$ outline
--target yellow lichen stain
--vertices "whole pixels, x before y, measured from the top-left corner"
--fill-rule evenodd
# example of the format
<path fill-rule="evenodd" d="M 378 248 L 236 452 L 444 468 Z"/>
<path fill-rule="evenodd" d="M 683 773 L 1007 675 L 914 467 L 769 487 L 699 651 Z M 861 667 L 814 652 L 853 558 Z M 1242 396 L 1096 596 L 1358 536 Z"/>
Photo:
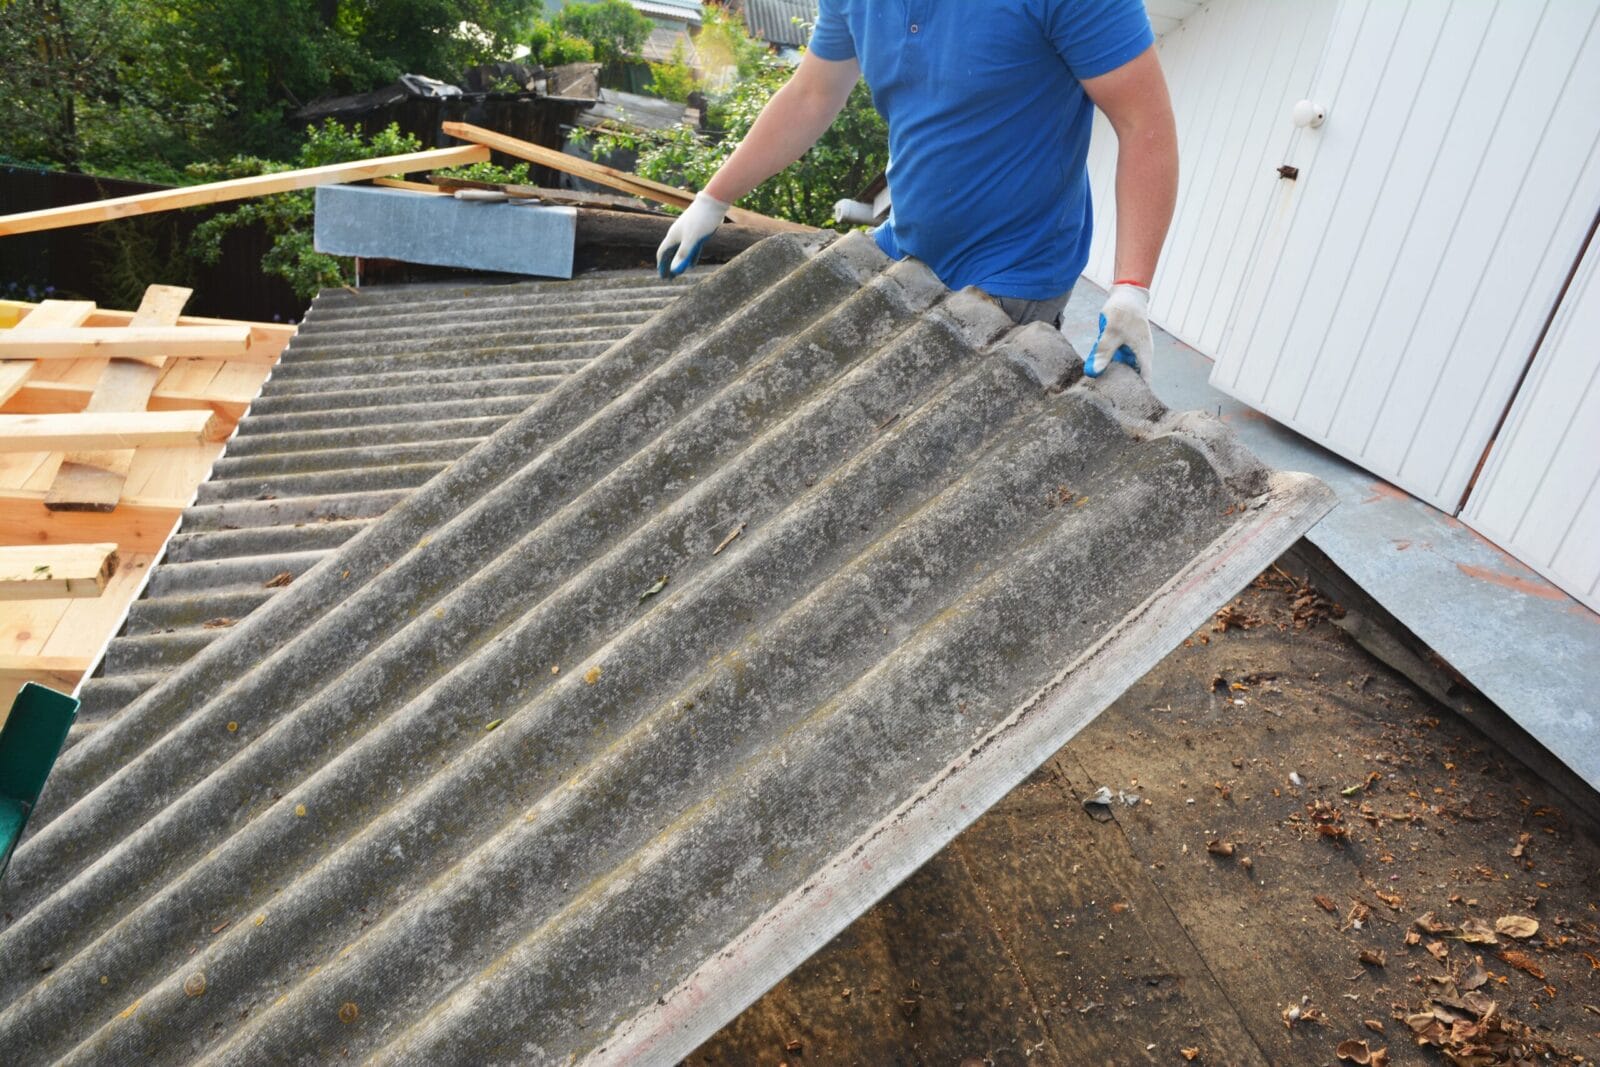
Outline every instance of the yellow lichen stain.
<path fill-rule="evenodd" d="M 416 547 L 420 549 L 426 547 L 431 541 L 431 536 L 423 536 L 418 542 Z"/>
<path fill-rule="evenodd" d="M 124 1020 L 132 1018 L 142 1002 L 142 1000 L 136 1000 L 120 1013 L 117 1018 Z"/>
<path fill-rule="evenodd" d="M 203 971 L 195 971 L 185 978 L 182 989 L 185 995 L 193 998 L 201 996 L 206 992 L 207 984 L 205 975 Z"/>
<path fill-rule="evenodd" d="M 229 721 L 226 725 L 227 732 L 234 733 L 239 729 L 239 724 L 235 721 Z"/>
<path fill-rule="evenodd" d="M 354 1023 L 359 1017 L 359 1006 L 353 1002 L 345 1002 L 338 1010 L 338 1017 L 341 1023 L 348 1024 Z"/>
<path fill-rule="evenodd" d="M 552 665 L 551 670 L 551 675 L 559 675 L 560 671 L 559 665 Z"/>
<path fill-rule="evenodd" d="M 265 913 L 262 913 L 257 916 L 254 921 L 254 925 L 258 927 L 263 925 L 267 917 Z"/>
<path fill-rule="evenodd" d="M 100 984 L 104 986 L 109 984 L 109 976 L 105 975 L 101 975 L 99 979 Z"/>
<path fill-rule="evenodd" d="M 440 607 L 433 610 L 434 617 L 441 620 L 445 618 L 445 613 L 444 608 Z"/>
<path fill-rule="evenodd" d="M 585 673 L 584 678 L 585 683 L 592 686 L 597 683 L 601 676 L 602 668 L 598 665 L 593 666 Z"/>
<path fill-rule="evenodd" d="M 305 817 L 307 813 L 307 810 L 304 804 L 297 804 L 294 809 L 294 813 L 296 817 Z"/>

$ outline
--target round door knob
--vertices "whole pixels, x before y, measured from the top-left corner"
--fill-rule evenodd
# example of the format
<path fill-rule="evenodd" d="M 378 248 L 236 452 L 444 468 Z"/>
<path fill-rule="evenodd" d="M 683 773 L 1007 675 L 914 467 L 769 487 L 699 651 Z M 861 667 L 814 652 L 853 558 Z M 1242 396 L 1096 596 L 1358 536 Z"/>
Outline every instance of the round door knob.
<path fill-rule="evenodd" d="M 1292 120 L 1295 126 L 1301 128 L 1314 128 L 1322 125 L 1326 117 L 1326 110 L 1324 106 L 1310 100 L 1302 99 L 1293 106 L 1291 114 Z"/>

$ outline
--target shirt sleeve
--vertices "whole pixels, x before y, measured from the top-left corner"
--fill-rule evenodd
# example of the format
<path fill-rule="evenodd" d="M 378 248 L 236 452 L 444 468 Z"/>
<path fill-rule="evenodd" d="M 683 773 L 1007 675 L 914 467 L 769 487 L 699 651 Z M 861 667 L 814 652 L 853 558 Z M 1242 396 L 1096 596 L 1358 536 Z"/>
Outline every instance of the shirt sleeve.
<path fill-rule="evenodd" d="M 1048 0 L 1046 7 L 1046 29 L 1052 43 L 1075 77 L 1081 81 L 1111 72 L 1140 55 L 1155 41 L 1143 0 Z"/>
<path fill-rule="evenodd" d="M 841 0 L 821 0 L 817 19 L 808 50 L 822 59 L 832 61 L 845 61 L 856 57 L 855 43 L 843 11 Z"/>

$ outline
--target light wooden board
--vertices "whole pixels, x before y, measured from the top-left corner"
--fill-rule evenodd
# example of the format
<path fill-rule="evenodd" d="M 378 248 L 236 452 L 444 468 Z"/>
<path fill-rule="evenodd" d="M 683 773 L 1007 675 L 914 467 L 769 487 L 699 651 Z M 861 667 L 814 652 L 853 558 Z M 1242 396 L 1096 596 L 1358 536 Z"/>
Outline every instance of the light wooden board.
<path fill-rule="evenodd" d="M 46 328 L 31 330 L 19 335 L 19 328 L 0 335 L 0 357 L 50 359 L 173 357 L 178 358 L 216 358 L 236 360 L 262 359 L 251 351 L 251 332 L 247 326 L 99 327 Z"/>
<path fill-rule="evenodd" d="M 125 413 L 85 413 L 42 415 L 0 415 L 0 451 L 19 452 L 129 448 L 143 445 L 160 446 L 196 444 L 215 439 L 219 430 L 215 416 L 205 410 Z"/>
<path fill-rule="evenodd" d="M 176 524 L 185 505 L 175 500 L 124 498 L 115 511 L 110 513 L 50 511 L 44 507 L 44 490 L 0 489 L 0 542 L 14 545 L 106 541 L 116 542 L 124 554 L 160 551 Z"/>
<path fill-rule="evenodd" d="M 86 301 L 46 301 L 31 308 L 25 317 L 17 322 L 4 336 L 25 342 L 31 334 L 42 330 L 80 326 L 94 311 L 94 303 Z M 0 402 L 7 400 L 22 388 L 37 368 L 36 360 L 29 358 L 15 358 L 0 363 Z M 27 356 L 26 347 L 15 351 L 15 356 Z"/>
<path fill-rule="evenodd" d="M 653 180 L 625 172 L 470 124 L 446 121 L 442 126 L 444 133 L 479 144 L 637 196 L 685 208 L 694 200 L 694 194 Z M 768 230 L 813 233 L 815 228 L 731 206 L 726 216 L 734 223 Z"/>
<path fill-rule="evenodd" d="M 15 214 L 0 217 L 0 236 L 86 224 L 189 207 L 233 201 L 320 185 L 360 181 L 386 176 L 488 161 L 488 149 L 468 145 L 242 178 Z"/>
<path fill-rule="evenodd" d="M 90 544 L 63 544 L 8 546 L 0 547 L 0 599 L 41 599 L 71 597 L 98 597 L 117 568 L 117 544 L 108 542 Z"/>
<path fill-rule="evenodd" d="M 54 510 L 110 511 L 117 505 L 134 453 L 125 449 L 101 451 L 75 451 L 66 455 L 46 496 L 46 506 Z M 144 412 L 167 361 L 164 357 L 137 358 L 115 358 L 110 361 L 84 407 L 87 413 Z M 153 285 L 148 288 L 130 327 L 174 326 L 193 290 L 179 287 Z"/>

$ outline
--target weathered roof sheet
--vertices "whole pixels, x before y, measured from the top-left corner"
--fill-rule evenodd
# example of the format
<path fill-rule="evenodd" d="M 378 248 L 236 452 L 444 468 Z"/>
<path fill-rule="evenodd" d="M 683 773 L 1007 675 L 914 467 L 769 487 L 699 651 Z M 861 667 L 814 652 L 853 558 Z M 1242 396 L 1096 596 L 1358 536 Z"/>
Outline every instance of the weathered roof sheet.
<path fill-rule="evenodd" d="M 818 5 L 816 0 L 743 0 L 742 7 L 746 27 L 751 34 L 771 43 L 796 47 L 809 44 L 810 34 L 818 18 Z"/>
<path fill-rule="evenodd" d="M 544 396 L 66 754 L 5 886 L 0 1057 L 118 1063 L 136 1059 L 319 1062 L 344 1054 L 385 1062 L 674 1061 L 850 920 L 1010 788 L 1300 534 L 1328 505 L 1317 482 L 1261 469 L 1213 419 L 1168 413 L 1122 368 L 1088 383 L 1059 333 L 1041 324 L 1018 330 L 984 297 L 948 293 L 916 262 L 890 265 L 867 237 L 854 234 L 824 248 L 789 235 L 761 243 Z"/>
<path fill-rule="evenodd" d="M 100 728 L 124 706 L 281 590 L 269 582 L 285 573 L 296 579 L 431 477 L 683 292 L 647 273 L 613 272 L 562 282 L 409 285 L 359 291 L 327 290 L 316 299 L 294 340 L 191 507 L 118 638 L 111 643 L 95 676 L 84 683 L 74 741 Z"/>

